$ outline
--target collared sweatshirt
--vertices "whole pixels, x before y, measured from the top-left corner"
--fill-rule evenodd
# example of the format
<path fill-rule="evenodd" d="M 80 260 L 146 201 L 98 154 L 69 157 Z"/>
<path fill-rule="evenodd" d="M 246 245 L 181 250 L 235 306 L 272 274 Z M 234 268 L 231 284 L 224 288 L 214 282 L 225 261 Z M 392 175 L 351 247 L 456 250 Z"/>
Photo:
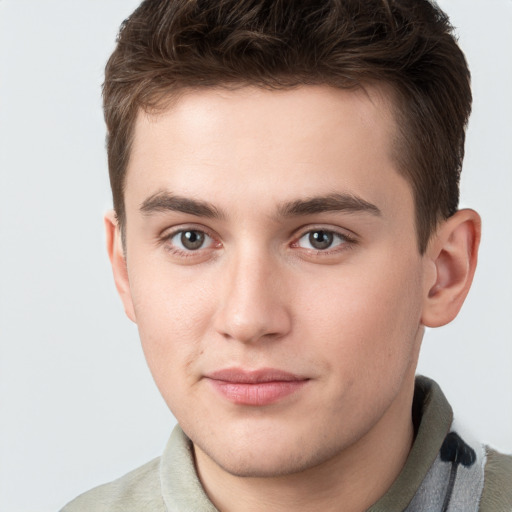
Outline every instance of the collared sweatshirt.
<path fill-rule="evenodd" d="M 512 512 L 512 456 L 503 455 L 476 441 L 453 420 L 452 410 L 438 384 L 424 377 L 417 377 L 412 414 L 415 431 L 415 440 L 402 471 L 385 495 L 366 512 Z M 162 456 L 131 472 L 119 479 L 86 492 L 64 507 L 61 512 L 219 512 L 209 499 L 200 482 L 195 469 L 192 444 L 180 427 L 176 425 Z"/>

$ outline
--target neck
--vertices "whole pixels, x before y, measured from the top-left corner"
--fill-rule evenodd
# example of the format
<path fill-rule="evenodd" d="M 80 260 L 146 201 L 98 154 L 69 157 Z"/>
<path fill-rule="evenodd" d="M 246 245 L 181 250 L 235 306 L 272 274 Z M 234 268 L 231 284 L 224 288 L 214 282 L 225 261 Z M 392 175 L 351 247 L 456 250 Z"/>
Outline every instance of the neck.
<path fill-rule="evenodd" d="M 326 512 L 339 510 L 342 502 L 344 512 L 361 512 L 367 509 L 386 493 L 404 466 L 413 441 L 413 427 L 411 413 L 414 385 L 414 375 L 411 382 L 404 386 L 384 416 L 358 441 L 329 460 L 299 473 L 269 478 L 238 477 L 225 471 L 196 446 L 195 450 L 197 470 L 204 488 L 217 509 L 223 512 L 233 512 L 237 511 L 256 512 L 271 510 L 276 512 L 322 510 Z"/>

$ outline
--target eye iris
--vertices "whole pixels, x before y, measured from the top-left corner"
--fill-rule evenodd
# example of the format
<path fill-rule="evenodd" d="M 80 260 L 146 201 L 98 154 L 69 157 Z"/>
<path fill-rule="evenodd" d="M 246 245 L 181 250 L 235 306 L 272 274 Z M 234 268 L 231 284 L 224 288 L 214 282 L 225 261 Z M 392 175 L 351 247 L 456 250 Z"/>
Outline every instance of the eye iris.
<path fill-rule="evenodd" d="M 197 250 L 203 245 L 205 237 L 204 233 L 196 231 L 185 231 L 181 233 L 181 242 L 184 247 L 190 250 Z"/>
<path fill-rule="evenodd" d="M 325 231 L 314 231 L 309 234 L 309 241 L 312 247 L 316 249 L 325 249 L 331 246 L 333 242 L 333 234 L 329 232 Z"/>

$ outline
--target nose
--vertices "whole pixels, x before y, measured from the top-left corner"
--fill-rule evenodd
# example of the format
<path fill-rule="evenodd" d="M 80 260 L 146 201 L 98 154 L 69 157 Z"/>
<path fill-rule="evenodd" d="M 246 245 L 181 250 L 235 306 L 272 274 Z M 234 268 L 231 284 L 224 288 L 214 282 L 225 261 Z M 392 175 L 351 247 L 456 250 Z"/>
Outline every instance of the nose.
<path fill-rule="evenodd" d="M 214 323 L 216 331 L 227 339 L 236 340 L 243 343 L 253 343 L 262 340 L 278 339 L 289 333 L 291 329 L 290 298 L 286 292 L 283 273 L 277 262 L 272 261 L 271 257 L 264 255 L 240 255 L 228 263 L 227 278 L 222 284 L 219 305 Z"/>

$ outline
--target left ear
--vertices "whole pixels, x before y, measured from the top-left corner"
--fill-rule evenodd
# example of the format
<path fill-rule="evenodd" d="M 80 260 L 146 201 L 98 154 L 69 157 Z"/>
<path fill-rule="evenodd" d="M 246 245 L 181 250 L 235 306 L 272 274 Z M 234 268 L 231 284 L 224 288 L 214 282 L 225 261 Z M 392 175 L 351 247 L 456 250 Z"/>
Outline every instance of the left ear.
<path fill-rule="evenodd" d="M 425 256 L 435 270 L 433 277 L 426 287 L 425 299 L 422 317 L 422 324 L 429 327 L 437 327 L 447 324 L 455 318 L 460 310 L 470 288 L 476 267 L 478 251 L 481 233 L 481 218 L 474 210 L 464 209 L 459 211 L 442 223 L 430 241 Z"/>

